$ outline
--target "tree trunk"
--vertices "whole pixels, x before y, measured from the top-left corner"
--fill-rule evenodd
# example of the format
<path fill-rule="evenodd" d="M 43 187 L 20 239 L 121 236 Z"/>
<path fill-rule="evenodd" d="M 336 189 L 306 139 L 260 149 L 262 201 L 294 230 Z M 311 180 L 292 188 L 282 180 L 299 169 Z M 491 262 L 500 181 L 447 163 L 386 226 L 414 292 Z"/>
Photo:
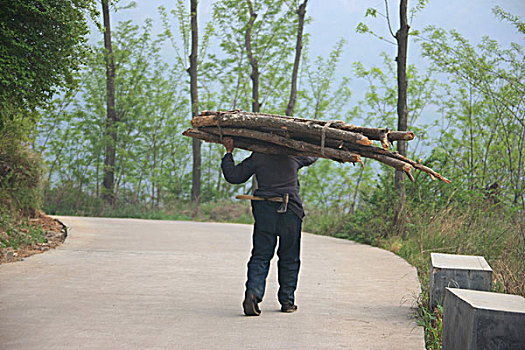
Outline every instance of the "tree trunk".
<path fill-rule="evenodd" d="M 297 94 L 297 83 L 299 67 L 302 49 L 303 45 L 302 41 L 304 26 L 305 16 L 306 12 L 306 8 L 308 0 L 304 0 L 304 1 L 298 8 L 296 12 L 299 18 L 297 36 L 295 52 L 295 57 L 292 75 L 291 88 L 290 96 L 288 105 L 286 111 L 286 116 L 293 116 L 294 110 Z"/>
<path fill-rule="evenodd" d="M 190 10 L 191 22 L 191 43 L 190 66 L 188 70 L 190 77 L 190 84 L 191 104 L 192 118 L 198 115 L 198 97 L 197 82 L 198 54 L 198 39 L 197 6 L 197 0 L 191 0 Z M 194 202 L 199 202 L 201 195 L 201 141 L 194 138 L 192 142 L 193 160 L 192 179 L 191 200 Z"/>
<path fill-rule="evenodd" d="M 99 191 L 100 193 L 99 184 L 100 166 L 100 156 L 101 155 L 97 154 L 96 159 L 96 176 L 95 180 L 96 188 L 96 197 L 99 198 Z"/>
<path fill-rule="evenodd" d="M 363 166 L 360 171 L 356 184 L 354 191 L 353 196 L 352 202 L 350 210 L 350 215 L 354 215 L 355 211 L 357 207 L 357 200 L 359 189 L 359 187 L 363 178 L 367 160 L 364 160 L 363 165 Z"/>
<path fill-rule="evenodd" d="M 251 0 L 247 0 L 248 6 L 249 6 L 250 18 L 248 23 L 246 27 L 245 38 L 245 44 L 252 71 L 250 76 L 252 81 L 252 112 L 256 112 L 256 113 L 260 111 L 259 94 L 259 76 L 258 61 L 253 52 L 252 47 L 252 29 L 257 16 L 257 13 L 254 12 L 253 6 Z M 253 194 L 258 187 L 257 179 L 253 175 L 252 180 L 251 194 Z"/>
<path fill-rule="evenodd" d="M 397 63 L 398 100 L 397 106 L 398 122 L 398 131 L 407 131 L 408 110 L 407 109 L 407 75 L 406 71 L 407 61 L 407 57 L 408 35 L 409 27 L 407 19 L 407 0 L 400 0 L 400 27 L 396 34 L 398 51 L 396 59 Z M 400 233 L 404 231 L 406 216 L 406 192 L 404 176 L 402 172 L 396 170 L 395 177 L 395 185 L 399 198 L 398 206 L 396 209 L 395 222 L 396 230 Z M 407 145 L 406 141 L 397 141 L 397 150 L 401 155 L 406 156 L 407 152 Z"/>
<path fill-rule="evenodd" d="M 522 183 L 522 177 L 521 172 L 522 174 L 523 160 L 525 140 L 525 128 L 522 128 L 522 131 L 519 140 L 518 155 L 519 153 L 518 160 L 518 165 L 516 181 L 515 188 L 515 194 L 513 203 L 517 205 L 520 199 L 523 198 L 523 189 L 520 183 L 521 181 Z"/>
<path fill-rule="evenodd" d="M 250 19 L 246 27 L 245 38 L 245 44 L 252 71 L 250 77 L 252 81 L 252 112 L 260 112 L 259 93 L 259 76 L 258 61 L 253 52 L 252 45 L 252 37 L 251 37 L 253 25 L 256 19 L 257 15 L 254 11 L 251 1 L 247 0 L 249 8 L 250 14 Z"/>
<path fill-rule="evenodd" d="M 117 134 L 117 119 L 115 107 L 115 67 L 111 39 L 111 32 L 108 0 L 102 0 L 102 7 L 104 27 L 104 35 L 106 70 L 107 96 L 107 114 L 105 134 L 105 141 L 106 145 L 104 165 L 103 194 L 103 198 L 112 204 L 115 202 L 114 186 L 115 180 L 115 165 Z"/>

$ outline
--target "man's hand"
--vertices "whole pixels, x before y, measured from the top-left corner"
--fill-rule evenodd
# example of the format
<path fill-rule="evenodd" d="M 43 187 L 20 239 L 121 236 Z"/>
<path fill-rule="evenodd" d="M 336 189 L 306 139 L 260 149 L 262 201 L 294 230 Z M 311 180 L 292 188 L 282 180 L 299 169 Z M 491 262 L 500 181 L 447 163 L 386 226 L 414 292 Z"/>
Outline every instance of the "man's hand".
<path fill-rule="evenodd" d="M 225 146 L 227 154 L 228 153 L 232 153 L 232 152 L 234 148 L 234 142 L 233 138 L 229 137 L 223 137 L 222 142 L 223 145 Z"/>

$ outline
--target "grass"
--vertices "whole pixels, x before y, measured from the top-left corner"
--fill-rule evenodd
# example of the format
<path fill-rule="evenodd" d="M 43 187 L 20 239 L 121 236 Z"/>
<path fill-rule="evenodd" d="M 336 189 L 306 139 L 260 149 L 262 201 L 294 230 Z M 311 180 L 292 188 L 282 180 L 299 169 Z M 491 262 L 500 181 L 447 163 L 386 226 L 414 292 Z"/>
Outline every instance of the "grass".
<path fill-rule="evenodd" d="M 45 242 L 45 233 L 43 229 L 30 224 L 29 217 L 23 217 L 13 216 L 12 214 L 4 209 L 0 209 L 0 249 L 9 248 L 17 249 L 21 247 Z"/>
<path fill-rule="evenodd" d="M 484 256 L 493 269 L 493 291 L 525 296 L 525 219 L 522 213 L 502 206 L 489 203 L 474 201 L 470 203 L 456 203 L 440 208 L 431 208 L 416 204 L 409 205 L 406 228 L 402 235 L 393 234 L 394 229 L 388 225 L 390 221 L 384 216 L 372 218 L 365 212 L 343 219 L 334 217 L 331 230 L 333 236 L 370 244 L 389 250 L 402 257 L 417 269 L 422 291 L 418 301 L 418 323 L 425 327 L 426 349 L 441 349 L 443 308 L 429 309 L 429 286 L 430 252 Z"/>
<path fill-rule="evenodd" d="M 232 201 L 227 199 L 197 204 L 187 201 L 179 201 L 161 206 L 157 206 L 138 204 L 134 204 L 124 201 L 120 201 L 116 206 L 111 206 L 104 203 L 101 199 L 93 197 L 77 191 L 64 191 L 63 189 L 59 192 L 51 192 L 47 194 L 43 210 L 50 215 L 62 215 L 81 216 L 102 217 L 135 218 L 161 220 L 174 220 L 243 223 L 248 224 L 253 223 L 249 201 Z"/>
<path fill-rule="evenodd" d="M 22 246 L 31 245 L 37 243 L 43 243 L 45 239 L 44 231 L 30 224 L 30 219 L 36 215 L 36 211 L 41 201 L 41 184 L 42 164 L 39 156 L 22 144 L 20 140 L 4 132 L 0 136 L 0 249 L 9 248 L 17 249 Z"/>
<path fill-rule="evenodd" d="M 423 305 L 419 305 L 417 316 L 418 318 L 418 325 L 424 327 L 425 337 L 425 345 L 426 349 L 442 349 L 443 318 L 443 307 L 439 305 L 437 308 L 431 311 Z"/>

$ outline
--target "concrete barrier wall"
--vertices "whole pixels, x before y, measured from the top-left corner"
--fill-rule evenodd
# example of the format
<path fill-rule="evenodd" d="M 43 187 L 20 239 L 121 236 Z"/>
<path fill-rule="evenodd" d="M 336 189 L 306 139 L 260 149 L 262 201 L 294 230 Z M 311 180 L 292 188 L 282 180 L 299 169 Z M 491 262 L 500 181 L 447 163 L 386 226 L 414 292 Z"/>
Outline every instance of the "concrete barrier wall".
<path fill-rule="evenodd" d="M 430 286 L 430 303 L 431 309 L 439 304 L 443 305 L 446 287 L 486 291 L 490 291 L 492 286 L 492 269 L 483 257 L 479 256 L 458 255 L 435 253 L 431 253 Z"/>
<path fill-rule="evenodd" d="M 509 350 L 525 350 L 525 298 L 515 295 L 451 288 L 446 288 L 444 308 L 443 333 L 443 350 L 484 350 L 488 349 Z"/>

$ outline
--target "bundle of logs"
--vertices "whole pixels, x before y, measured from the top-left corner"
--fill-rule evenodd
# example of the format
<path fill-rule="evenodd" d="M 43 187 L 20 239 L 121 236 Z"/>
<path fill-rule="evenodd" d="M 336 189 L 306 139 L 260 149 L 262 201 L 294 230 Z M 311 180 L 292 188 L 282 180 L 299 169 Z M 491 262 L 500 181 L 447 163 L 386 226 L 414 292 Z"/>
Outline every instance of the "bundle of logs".
<path fill-rule="evenodd" d="M 415 181 L 411 171 L 414 167 L 426 173 L 433 179 L 439 179 L 450 184 L 450 181 L 432 169 L 389 149 L 393 141 L 408 141 L 414 139 L 414 133 L 410 131 L 393 131 L 383 128 L 360 127 L 339 121 L 326 121 L 297 118 L 285 116 L 237 111 L 203 111 L 200 115 L 193 118 L 191 123 L 193 127 L 185 131 L 182 135 L 210 142 L 221 143 L 224 136 L 233 137 L 236 147 L 247 150 L 262 153 L 301 156 L 312 156 L 330 159 L 340 162 L 362 163 L 361 157 L 371 158 L 404 172 L 410 180 Z M 382 147 L 374 146 L 372 140 L 380 141 Z"/>

